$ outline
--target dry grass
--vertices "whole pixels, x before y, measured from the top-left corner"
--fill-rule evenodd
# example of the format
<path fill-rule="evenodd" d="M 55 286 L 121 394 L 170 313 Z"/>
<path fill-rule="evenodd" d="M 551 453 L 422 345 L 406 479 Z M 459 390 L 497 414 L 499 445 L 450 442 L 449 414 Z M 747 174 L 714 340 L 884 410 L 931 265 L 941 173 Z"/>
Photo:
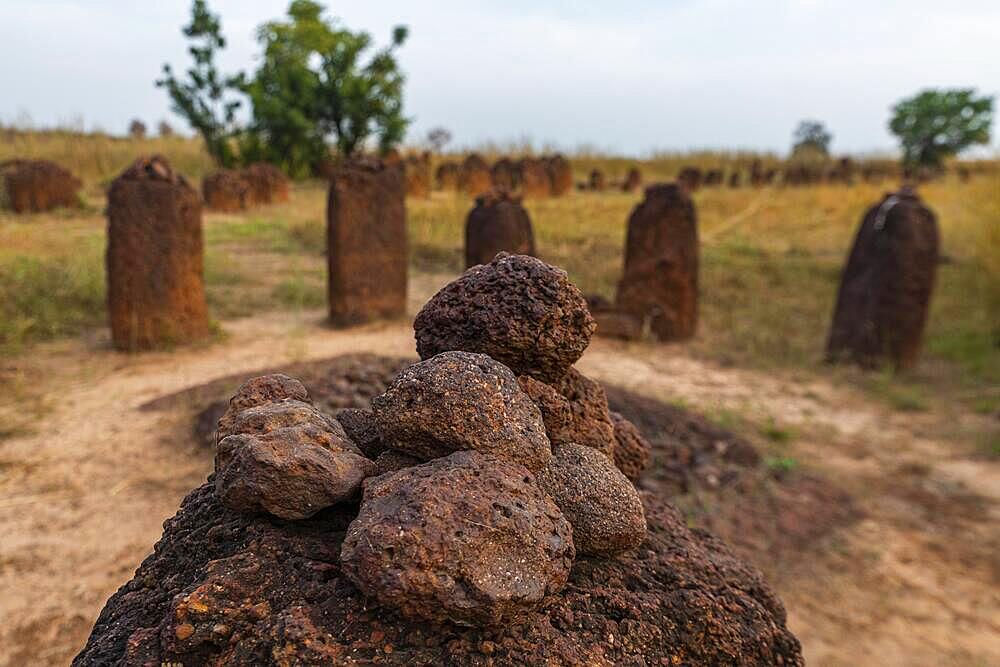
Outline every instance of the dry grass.
<path fill-rule="evenodd" d="M 708 189 L 696 194 L 702 240 L 702 302 L 700 332 L 689 351 L 725 364 L 818 370 L 840 270 L 863 210 L 882 195 L 884 187 L 863 184 L 850 187 L 833 185 L 788 189 Z M 211 167 L 197 143 L 183 139 L 123 140 L 99 136 L 19 135 L 0 140 L 0 161 L 16 154 L 56 159 L 84 176 L 87 183 L 85 209 L 19 218 L 0 211 L 0 347 L 12 354 L 40 340 L 74 335 L 104 324 L 102 183 L 141 152 L 163 152 L 185 173 L 195 178 Z M 919 409 L 926 396 L 945 389 L 974 402 L 980 412 L 1000 410 L 1000 315 L 1000 173 L 996 169 L 965 184 L 951 178 L 922 187 L 922 196 L 939 215 L 947 263 L 942 266 L 927 333 L 925 361 L 914 375 L 886 382 L 882 376 L 836 370 L 904 409 Z M 324 226 L 325 186 L 316 182 L 299 184 L 290 203 L 237 215 L 206 214 L 206 279 L 212 316 L 224 320 L 270 309 L 320 307 L 325 302 Z M 612 193 L 576 193 L 563 199 L 527 201 L 542 258 L 564 267 L 584 291 L 612 296 L 620 271 L 626 218 L 640 196 Z M 464 218 L 470 204 L 465 198 L 438 192 L 431 199 L 408 201 L 412 269 L 416 272 L 460 272 Z M 647 175 L 670 177 L 682 164 L 708 165 L 748 159 L 745 155 L 688 154 L 658 157 L 641 165 Z M 584 155 L 573 159 L 578 176 L 598 165 L 613 177 L 635 161 Z"/>

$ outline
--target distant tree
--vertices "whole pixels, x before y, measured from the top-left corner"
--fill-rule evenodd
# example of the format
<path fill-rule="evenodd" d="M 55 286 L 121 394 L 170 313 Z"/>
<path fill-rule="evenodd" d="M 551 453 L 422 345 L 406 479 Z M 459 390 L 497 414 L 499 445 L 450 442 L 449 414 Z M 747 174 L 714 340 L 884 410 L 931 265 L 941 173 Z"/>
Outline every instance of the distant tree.
<path fill-rule="evenodd" d="M 792 157 L 818 157 L 825 158 L 829 156 L 829 149 L 833 136 L 825 127 L 822 122 L 814 120 L 802 120 L 793 133 Z"/>
<path fill-rule="evenodd" d="M 130 123 L 128 132 L 130 137 L 134 139 L 144 139 L 146 135 L 147 131 L 145 123 L 138 119 L 133 119 Z"/>
<path fill-rule="evenodd" d="M 901 141 L 904 164 L 935 169 L 941 168 L 945 159 L 973 145 L 989 143 L 994 99 L 988 96 L 976 97 L 975 89 L 953 89 L 949 90 L 925 90 L 896 104 L 888 127 Z"/>
<path fill-rule="evenodd" d="M 251 80 L 243 80 L 243 89 L 251 100 L 253 117 L 243 147 L 247 154 L 281 165 L 292 175 L 300 175 L 329 157 L 328 137 L 341 155 L 348 156 L 362 148 L 370 138 L 376 139 L 380 150 L 385 151 L 401 141 L 409 121 L 403 116 L 402 97 L 404 78 L 396 61 L 395 50 L 405 42 L 408 30 L 402 26 L 394 28 L 389 46 L 365 56 L 372 47 L 372 37 L 364 32 L 353 32 L 340 25 L 338 20 L 325 18 L 323 6 L 311 0 L 292 0 L 285 19 L 266 23 L 258 29 L 258 39 L 263 48 L 263 61 Z"/>
<path fill-rule="evenodd" d="M 174 135 L 174 131 L 171 125 L 167 121 L 163 120 L 158 123 L 158 133 L 160 137 L 170 137 Z"/>
<path fill-rule="evenodd" d="M 440 153 L 443 149 L 452 139 L 452 133 L 447 129 L 443 127 L 435 127 L 428 131 L 427 139 L 434 151 Z"/>
<path fill-rule="evenodd" d="M 216 52 L 225 47 L 225 40 L 221 33 L 221 19 L 209 11 L 205 0 L 193 0 L 191 23 L 182 29 L 184 35 L 192 41 L 188 50 L 194 61 L 194 65 L 186 71 L 187 80 L 178 80 L 169 64 L 163 64 L 163 78 L 156 82 L 157 86 L 166 88 L 172 102 L 172 109 L 184 118 L 203 137 L 208 152 L 220 166 L 227 167 L 233 166 L 237 160 L 232 141 L 237 132 L 236 113 L 242 102 L 232 97 L 241 80 L 241 75 L 226 77 L 220 74 L 215 65 Z"/>

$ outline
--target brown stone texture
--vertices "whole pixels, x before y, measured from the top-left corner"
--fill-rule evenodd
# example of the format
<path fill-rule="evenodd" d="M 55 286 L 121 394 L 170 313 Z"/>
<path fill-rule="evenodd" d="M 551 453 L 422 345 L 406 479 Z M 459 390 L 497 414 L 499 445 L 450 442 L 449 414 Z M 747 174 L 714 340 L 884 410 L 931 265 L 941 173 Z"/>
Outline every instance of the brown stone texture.
<path fill-rule="evenodd" d="M 0 163 L 0 204 L 16 213 L 44 212 L 61 207 L 75 207 L 79 205 L 78 191 L 82 183 L 67 170 L 52 162 L 44 160 L 12 160 Z"/>
<path fill-rule="evenodd" d="M 486 354 L 509 367 L 517 375 L 530 375 L 543 381 L 557 381 L 580 358 L 591 340 L 595 325 L 581 293 L 562 270 L 531 257 L 501 253 L 490 264 L 473 267 L 443 288 L 423 307 L 414 320 L 418 354 L 425 360 L 443 351 L 461 350 Z"/>
<path fill-rule="evenodd" d="M 493 187 L 498 190 L 513 191 L 519 187 L 521 178 L 519 166 L 506 156 L 496 161 L 493 166 L 491 171 Z"/>
<path fill-rule="evenodd" d="M 729 187 L 735 189 L 741 187 L 741 174 L 737 171 L 732 171 L 729 176 L 728 183 Z"/>
<path fill-rule="evenodd" d="M 595 448 L 610 456 L 614 447 L 614 436 L 603 388 L 582 376 L 572 369 L 556 386 L 551 386 L 528 376 L 520 376 L 518 380 L 523 391 L 533 400 L 540 410 L 549 440 L 553 444 L 575 443 Z"/>
<path fill-rule="evenodd" d="M 492 188 L 492 174 L 489 164 L 479 155 L 474 153 L 467 156 L 461 166 L 458 176 L 458 189 L 465 194 L 474 198 L 487 192 Z"/>
<path fill-rule="evenodd" d="M 848 360 L 866 367 L 873 367 L 886 362 L 901 370 L 913 366 L 918 358 L 939 258 L 939 233 L 936 218 L 912 190 L 905 189 L 895 194 L 887 194 L 880 203 L 869 209 L 861 223 L 843 273 L 827 345 L 827 356 L 830 361 Z"/>
<path fill-rule="evenodd" d="M 350 325 L 378 319 L 405 315 L 407 286 L 408 250 L 406 222 L 404 169 L 400 166 L 388 166 L 376 160 L 355 160 L 338 166 L 331 180 L 327 212 L 328 295 L 330 319 L 336 325 Z"/>
<path fill-rule="evenodd" d="M 485 355 L 466 352 L 445 352 L 403 370 L 382 395 L 373 398 L 372 406 L 378 430 L 397 450 L 425 460 L 441 457 L 458 450 L 476 450 L 518 463 L 533 471 L 548 463 L 551 453 L 540 412 L 529 396 L 523 393 L 514 375 L 507 367 Z"/>
<path fill-rule="evenodd" d="M 603 172 L 598 169 L 593 169 L 590 173 L 588 181 L 588 189 L 597 192 L 605 190 L 606 186 L 606 178 Z"/>
<path fill-rule="evenodd" d="M 552 196 L 557 197 L 563 196 L 569 193 L 573 190 L 574 182 L 572 168 L 570 163 L 563 155 L 558 154 L 545 158 L 546 167 L 548 171 L 551 184 L 551 192 Z"/>
<path fill-rule="evenodd" d="M 684 189 L 674 184 L 647 187 L 645 198 L 633 211 L 628 222 L 623 278 L 619 283 L 616 302 L 618 309 L 644 322 L 653 336 L 663 341 L 687 339 L 693 336 L 697 325 L 699 253 L 697 223 L 694 205 Z"/>
<path fill-rule="evenodd" d="M 641 172 L 636 166 L 629 169 L 623 182 L 622 187 L 623 192 L 630 193 L 638 191 L 642 185 L 642 177 Z"/>
<path fill-rule="evenodd" d="M 346 435 L 360 450 L 368 458 L 374 460 L 382 453 L 388 449 L 391 444 L 384 440 L 375 420 L 374 412 L 367 408 L 346 408 L 337 412 L 336 418 L 343 428 Z"/>
<path fill-rule="evenodd" d="M 703 173 L 700 169 L 693 167 L 683 167 L 677 178 L 678 185 L 685 189 L 689 194 L 695 192 L 701 187 L 703 179 Z"/>
<path fill-rule="evenodd" d="M 289 200 L 290 183 L 288 177 L 277 167 L 269 163 L 259 162 L 250 165 L 241 173 L 249 184 L 252 202 L 256 204 L 269 204 L 285 202 Z"/>
<path fill-rule="evenodd" d="M 440 190 L 454 190 L 458 189 L 460 168 L 456 163 L 447 162 L 440 165 L 436 171 L 435 176 L 436 187 Z"/>
<path fill-rule="evenodd" d="M 571 526 L 523 466 L 476 452 L 461 452 L 368 481 L 358 517 L 349 527 L 341 550 L 341 566 L 345 575 L 365 594 L 408 618 L 490 627 L 522 617 L 565 586 L 575 554 Z"/>
<path fill-rule="evenodd" d="M 548 169 L 544 160 L 533 158 L 524 158 L 519 163 L 519 169 L 521 177 L 520 190 L 522 195 L 526 198 L 544 198 L 552 196 L 553 190 L 552 180 Z"/>
<path fill-rule="evenodd" d="M 203 283 L 203 243 L 200 196 L 183 178 L 174 172 L 163 157 L 140 158 L 113 182 L 108 193 L 108 241 L 106 257 L 109 315 L 113 345 L 120 350 L 141 350 L 204 339 L 209 335 L 209 323 Z"/>
<path fill-rule="evenodd" d="M 636 483 L 648 467 L 651 461 L 651 444 L 643 437 L 637 426 L 617 412 L 611 410 L 610 414 L 612 423 L 615 442 L 613 453 L 613 463 L 631 482 Z"/>
<path fill-rule="evenodd" d="M 424 462 L 421 459 L 399 451 L 391 449 L 387 449 L 379 454 L 374 462 L 375 466 L 375 471 L 370 479 L 389 473 L 394 472 L 418 465 Z"/>
<path fill-rule="evenodd" d="M 471 210 L 467 218 L 465 228 L 465 260 L 467 268 L 479 264 L 487 264 L 501 251 L 532 256 L 536 254 L 534 235 L 530 219 L 519 198 L 503 190 L 494 190 L 477 198 L 475 207 Z"/>
<path fill-rule="evenodd" d="M 202 196 L 207 208 L 222 212 L 236 212 L 244 210 L 254 205 L 256 201 L 249 181 L 242 171 L 223 169 L 207 175 L 202 180 Z"/>
<path fill-rule="evenodd" d="M 703 184 L 707 187 L 716 187 L 722 185 L 724 178 L 723 171 L 720 169 L 708 169 L 705 173 Z"/>
<path fill-rule="evenodd" d="M 578 554 L 608 557 L 637 547 L 645 540 L 646 524 L 642 503 L 635 488 L 606 455 L 592 448 L 577 444 L 561 444 L 553 447 L 553 457 L 547 466 L 536 473 L 537 484 L 551 497 L 572 525 L 574 544 Z"/>
<path fill-rule="evenodd" d="M 243 385 L 231 401 L 229 408 L 218 423 L 215 466 L 215 491 L 222 502 L 231 509 L 251 513 L 263 511 L 284 519 L 304 519 L 329 506 L 354 498 L 359 492 L 362 480 L 374 472 L 376 468 L 347 437 L 339 422 L 316 409 L 310 402 L 301 384 L 282 374 L 252 379 Z"/>
<path fill-rule="evenodd" d="M 406 194 L 410 197 L 426 199 L 430 197 L 432 176 L 430 153 L 426 152 L 419 155 L 412 155 L 405 158 L 406 178 Z"/>
<path fill-rule="evenodd" d="M 638 340 L 642 338 L 643 333 L 642 329 L 643 323 L 640 319 L 619 310 L 607 299 L 600 295 L 587 295 L 587 301 L 589 309 L 596 323 L 595 335 L 603 337 L 614 338 L 625 340 Z"/>

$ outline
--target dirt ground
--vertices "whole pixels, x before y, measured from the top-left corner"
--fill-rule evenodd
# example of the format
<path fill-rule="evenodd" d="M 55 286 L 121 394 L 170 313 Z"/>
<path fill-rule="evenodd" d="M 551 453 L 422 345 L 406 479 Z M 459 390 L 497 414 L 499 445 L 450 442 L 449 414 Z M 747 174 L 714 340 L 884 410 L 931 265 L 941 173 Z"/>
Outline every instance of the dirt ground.
<path fill-rule="evenodd" d="M 781 445 L 781 455 L 814 474 L 830 479 L 853 497 L 864 517 L 782 563 L 758 563 L 781 593 L 789 612 L 790 626 L 802 642 L 811 665 L 1000 665 L 1000 466 L 948 437 L 969 420 L 986 419 L 944 403 L 920 414 L 896 412 L 858 392 L 812 374 L 772 374 L 720 367 L 692 358 L 683 347 L 630 344 L 596 340 L 578 366 L 599 380 L 660 400 L 680 402 L 707 415 L 735 413 L 754 423 L 775 423 L 795 434 Z M 0 363 L 0 375 L 17 390 L 0 400 L 0 419 L 16 410 L 39 410 L 38 427 L 0 440 L 0 665 L 66 665 L 83 643 L 106 597 L 129 578 L 187 492 L 202 481 L 211 467 L 211 454 L 190 437 L 190 410 L 140 410 L 149 401 L 232 373 L 362 351 L 391 355 L 413 355 L 415 345 L 407 322 L 336 331 L 323 327 L 321 311 L 263 315 L 225 323 L 226 336 L 211 346 L 131 357 L 113 353 L 102 338 L 41 346 L 29 357 Z M 434 289 L 434 278 L 415 284 L 413 305 Z"/>

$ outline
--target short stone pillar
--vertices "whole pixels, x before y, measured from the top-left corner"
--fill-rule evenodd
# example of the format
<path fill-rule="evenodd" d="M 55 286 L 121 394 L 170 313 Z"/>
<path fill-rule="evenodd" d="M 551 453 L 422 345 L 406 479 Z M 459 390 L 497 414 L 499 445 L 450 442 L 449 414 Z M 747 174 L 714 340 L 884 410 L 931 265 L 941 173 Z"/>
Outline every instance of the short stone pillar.
<path fill-rule="evenodd" d="M 492 189 L 492 171 L 489 165 L 480 155 L 472 153 L 464 161 L 459 172 L 459 189 L 468 196 L 475 197 L 488 192 Z"/>
<path fill-rule="evenodd" d="M 622 184 L 622 191 L 626 193 L 632 193 L 638 191 L 642 184 L 642 180 L 641 171 L 636 167 L 629 168 L 629 170 Z"/>
<path fill-rule="evenodd" d="M 524 158 L 519 162 L 520 184 L 520 192 L 524 197 L 529 199 L 546 198 L 552 196 L 553 188 L 553 182 L 545 162 L 535 158 Z"/>
<path fill-rule="evenodd" d="M 81 186 L 81 181 L 68 171 L 57 164 L 44 160 L 22 160 L 18 159 L 0 163 L 0 208 L 8 208 L 15 213 L 45 212 L 60 207 L 77 207 L 79 203 L 78 191 Z"/>
<path fill-rule="evenodd" d="M 633 211 L 628 222 L 623 277 L 618 287 L 616 305 L 619 310 L 639 320 L 652 336 L 663 341 L 680 340 L 692 337 L 696 329 L 698 309 L 698 276 L 699 254 L 697 224 L 695 208 L 686 190 L 677 184 L 659 184 L 646 189 L 645 198 Z"/>
<path fill-rule="evenodd" d="M 551 183 L 551 193 L 553 197 L 559 197 L 568 194 L 573 190 L 574 184 L 573 171 L 570 163 L 562 154 L 558 154 L 548 157 L 545 161 Z"/>
<path fill-rule="evenodd" d="M 850 361 L 866 367 L 874 367 L 886 361 L 898 369 L 910 367 L 917 361 L 935 279 L 939 253 L 939 232 L 935 215 L 922 203 L 914 191 L 905 188 L 898 193 L 886 195 L 881 202 L 868 210 L 861 223 L 842 276 L 826 350 L 828 361 Z"/>
<path fill-rule="evenodd" d="M 106 262 L 109 316 L 113 345 L 119 350 L 136 351 L 176 345 L 206 338 L 210 331 L 204 288 L 203 259 L 202 209 L 199 194 L 184 178 L 172 170 L 165 158 L 154 156 L 139 159 L 112 183 L 108 196 L 108 223 Z"/>
<path fill-rule="evenodd" d="M 327 212 L 328 297 L 331 323 L 342 326 L 357 324 L 376 319 L 397 317 L 405 315 L 408 263 L 405 198 L 406 188 L 404 169 L 401 164 L 388 165 L 375 158 L 347 162 L 336 167 L 331 178 Z"/>
<path fill-rule="evenodd" d="M 535 244 L 531 221 L 519 198 L 511 195 L 503 190 L 497 190 L 477 198 L 475 206 L 468 215 L 465 230 L 465 256 L 466 268 L 480 264 L 488 264 L 499 252 L 505 251 L 511 254 L 536 256 Z"/>

